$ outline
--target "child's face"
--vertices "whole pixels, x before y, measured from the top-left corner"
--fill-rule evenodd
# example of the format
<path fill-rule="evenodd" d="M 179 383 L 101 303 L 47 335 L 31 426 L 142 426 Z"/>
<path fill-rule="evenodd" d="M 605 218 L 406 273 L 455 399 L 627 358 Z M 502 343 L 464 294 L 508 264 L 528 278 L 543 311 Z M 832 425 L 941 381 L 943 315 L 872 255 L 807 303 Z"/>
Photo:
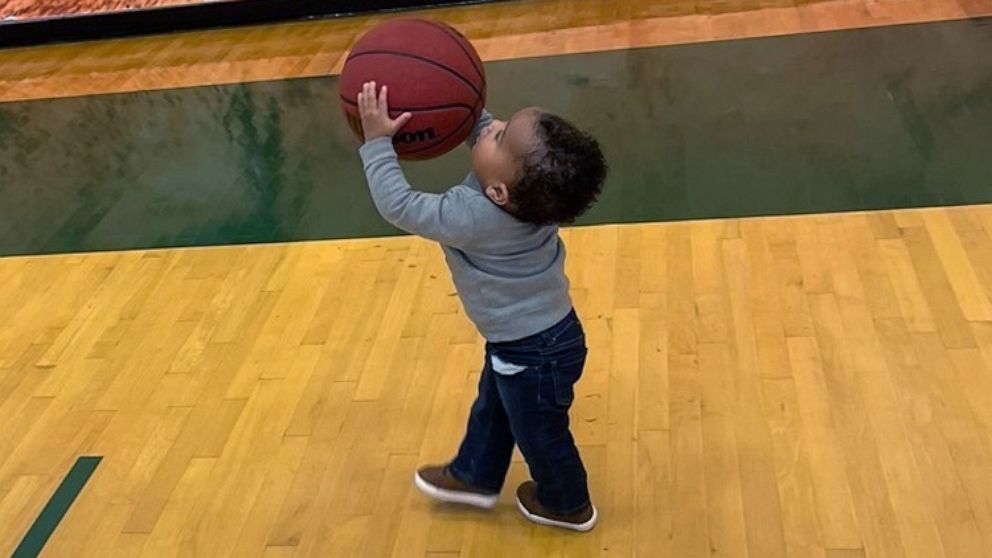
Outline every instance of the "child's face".
<path fill-rule="evenodd" d="M 537 135 L 537 121 L 542 111 L 534 106 L 519 111 L 507 122 L 496 120 L 481 132 L 472 152 L 472 169 L 488 197 L 501 206 L 506 205 L 509 200 L 509 192 L 521 175 L 525 158 L 540 148 L 540 141 Z"/>

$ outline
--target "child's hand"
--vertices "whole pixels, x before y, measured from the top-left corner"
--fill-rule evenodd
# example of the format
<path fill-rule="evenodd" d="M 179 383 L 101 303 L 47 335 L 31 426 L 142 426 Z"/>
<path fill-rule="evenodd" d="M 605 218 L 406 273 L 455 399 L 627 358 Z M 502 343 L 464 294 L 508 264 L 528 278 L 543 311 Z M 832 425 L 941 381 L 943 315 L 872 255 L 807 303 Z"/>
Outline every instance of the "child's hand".
<path fill-rule="evenodd" d="M 394 120 L 389 117 L 387 97 L 387 87 L 383 85 L 378 96 L 376 94 L 376 85 L 374 81 L 365 83 L 362 90 L 358 95 L 357 100 L 363 128 L 365 141 L 369 142 L 380 137 L 393 137 L 412 117 L 412 113 L 405 113 Z"/>

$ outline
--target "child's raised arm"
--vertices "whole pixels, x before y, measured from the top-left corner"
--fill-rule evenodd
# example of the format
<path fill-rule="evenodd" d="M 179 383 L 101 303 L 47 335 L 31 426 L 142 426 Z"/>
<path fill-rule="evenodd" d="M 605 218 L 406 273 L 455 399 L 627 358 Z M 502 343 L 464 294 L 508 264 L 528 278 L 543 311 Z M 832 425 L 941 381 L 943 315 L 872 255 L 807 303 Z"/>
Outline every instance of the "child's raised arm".
<path fill-rule="evenodd" d="M 458 185 L 442 195 L 415 191 L 405 177 L 392 144 L 392 137 L 408 119 L 403 116 L 394 120 L 389 117 L 387 96 L 385 88 L 377 96 L 374 82 L 369 82 L 358 96 L 358 101 L 366 143 L 359 149 L 374 204 L 384 219 L 402 230 L 448 245 L 461 248 L 471 243 L 475 235 L 475 219 L 473 215 L 471 189 Z"/>

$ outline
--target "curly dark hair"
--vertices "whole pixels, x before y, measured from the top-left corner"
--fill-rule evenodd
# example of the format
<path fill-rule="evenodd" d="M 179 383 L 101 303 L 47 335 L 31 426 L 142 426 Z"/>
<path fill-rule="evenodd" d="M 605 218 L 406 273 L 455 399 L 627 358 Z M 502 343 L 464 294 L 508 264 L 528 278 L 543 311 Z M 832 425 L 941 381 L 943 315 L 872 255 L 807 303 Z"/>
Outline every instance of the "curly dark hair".
<path fill-rule="evenodd" d="M 598 198 L 608 171 L 608 166 L 598 143 L 594 138 L 558 116 L 542 112 L 536 123 L 538 137 L 543 146 L 524 161 L 522 175 L 510 192 L 510 199 L 513 215 L 523 221 L 539 225 L 560 224 L 569 224 L 588 210 Z"/>

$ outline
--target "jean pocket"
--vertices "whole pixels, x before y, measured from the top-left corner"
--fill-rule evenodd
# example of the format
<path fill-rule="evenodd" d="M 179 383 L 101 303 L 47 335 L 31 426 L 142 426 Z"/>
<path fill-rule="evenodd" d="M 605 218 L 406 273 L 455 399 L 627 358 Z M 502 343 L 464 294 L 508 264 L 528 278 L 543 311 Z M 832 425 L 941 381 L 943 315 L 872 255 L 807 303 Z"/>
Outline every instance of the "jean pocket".
<path fill-rule="evenodd" d="M 527 366 L 515 364 L 505 361 L 495 354 L 492 354 L 490 363 L 493 371 L 501 375 L 508 376 L 517 374 L 527 369 Z"/>
<path fill-rule="evenodd" d="M 586 351 L 583 350 L 580 357 L 572 359 L 568 362 L 557 362 L 551 368 L 551 372 L 554 388 L 555 403 L 561 406 L 569 407 L 574 401 L 574 385 L 578 381 L 582 374 L 586 358 Z"/>

